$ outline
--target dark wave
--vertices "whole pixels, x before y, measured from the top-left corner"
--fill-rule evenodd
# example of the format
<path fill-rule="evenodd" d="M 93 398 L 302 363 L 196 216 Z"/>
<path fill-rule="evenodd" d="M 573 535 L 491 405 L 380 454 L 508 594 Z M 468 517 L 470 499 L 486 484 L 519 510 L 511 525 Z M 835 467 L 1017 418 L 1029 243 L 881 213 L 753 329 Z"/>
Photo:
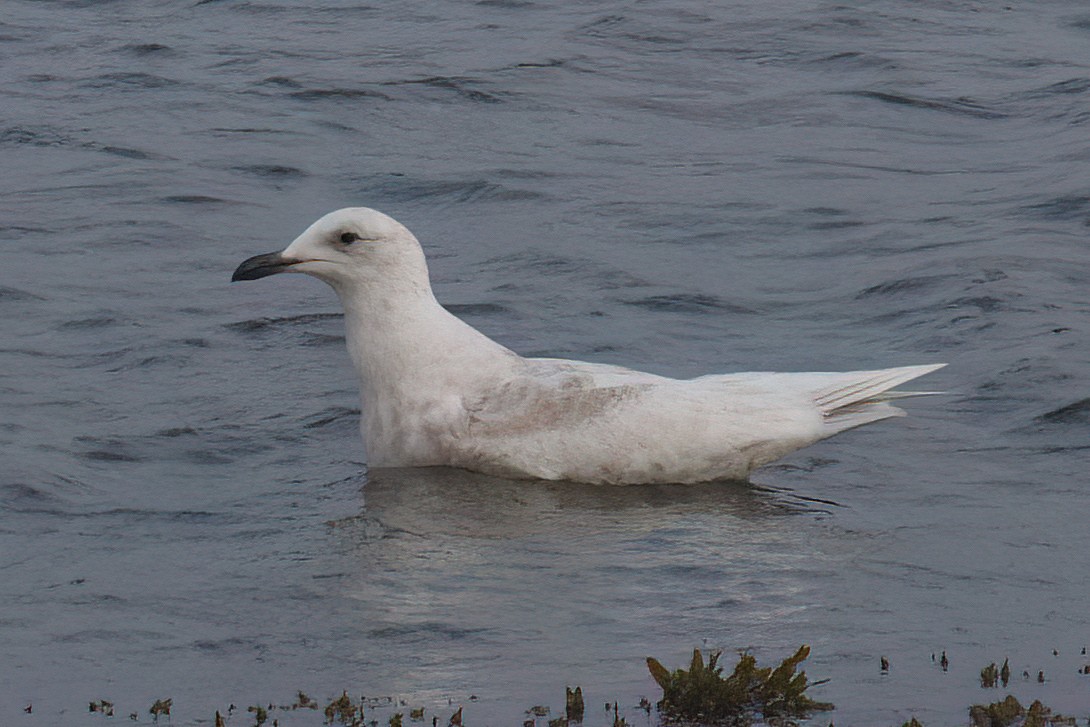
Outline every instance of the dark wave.
<path fill-rule="evenodd" d="M 718 297 L 704 294 L 680 294 L 650 296 L 638 299 L 622 301 L 627 305 L 641 308 L 652 311 L 661 312 L 701 313 L 717 311 L 741 314 L 755 314 L 756 311 L 748 307 L 731 303 Z"/>
<path fill-rule="evenodd" d="M 436 637 L 447 640 L 462 640 L 474 636 L 488 633 L 491 629 L 481 628 L 464 628 L 445 623 L 433 621 L 415 624 L 399 624 L 376 628 L 369 631 L 369 635 L 376 638 L 389 639 L 410 643 L 423 642 L 432 642 Z"/>
<path fill-rule="evenodd" d="M 327 334 L 310 331 L 306 331 L 300 343 L 303 347 L 318 347 L 343 345 L 345 341 L 345 337 L 340 334 Z"/>
<path fill-rule="evenodd" d="M 583 33 L 592 37 L 605 38 L 609 37 L 613 35 L 613 29 L 625 24 L 627 20 L 625 16 L 617 14 L 610 14 L 599 17 L 590 22 L 583 25 L 580 29 Z"/>
<path fill-rule="evenodd" d="M 806 227 L 811 230 L 820 231 L 846 229 L 863 226 L 868 223 L 860 220 L 848 219 L 843 220 L 837 220 L 811 223 Z"/>
<path fill-rule="evenodd" d="M 1035 418 L 1037 423 L 1062 424 L 1090 425 L 1090 397 L 1088 397 L 1047 412 Z"/>
<path fill-rule="evenodd" d="M 139 43 L 122 46 L 119 50 L 138 56 L 162 55 L 167 54 L 173 51 L 173 47 L 160 43 L 151 42 L 149 43 Z"/>
<path fill-rule="evenodd" d="M 177 194 L 162 197 L 158 200 L 166 204 L 191 205 L 203 205 L 210 206 L 215 205 L 238 204 L 237 202 L 222 198 L 198 194 Z"/>
<path fill-rule="evenodd" d="M 1080 94 L 1090 91 L 1090 78 L 1084 77 L 1078 77 L 1050 84 L 1029 94 L 1038 96 Z"/>
<path fill-rule="evenodd" d="M 888 58 L 873 54 L 853 51 L 846 51 L 827 55 L 823 55 L 812 60 L 813 64 L 836 66 L 845 70 L 856 69 L 890 69 L 895 67 L 896 63 Z"/>
<path fill-rule="evenodd" d="M 477 0 L 476 4 L 477 6 L 493 8 L 516 10 L 534 9 L 541 6 L 537 3 L 526 0 Z"/>
<path fill-rule="evenodd" d="M 1046 219 L 1067 220 L 1090 220 L 1090 194 L 1077 193 L 1058 197 L 1042 202 L 1023 206 L 1017 211 L 1023 216 Z"/>
<path fill-rule="evenodd" d="M 31 292 L 16 288 L 4 286 L 0 286 L 0 303 L 10 301 L 44 301 L 46 299 Z"/>
<path fill-rule="evenodd" d="M 111 450 L 101 449 L 99 450 L 92 450 L 81 453 L 81 456 L 86 459 L 99 462 L 137 462 L 142 461 L 137 456 L 118 450 Z"/>
<path fill-rule="evenodd" d="M 940 275 L 932 275 L 897 279 L 869 287 L 861 291 L 854 297 L 858 300 L 874 296 L 881 296 L 896 295 L 906 293 L 912 293 L 927 289 L 932 289 L 956 276 Z"/>
<path fill-rule="evenodd" d="M 48 504 L 56 504 L 62 502 L 56 495 L 42 488 L 22 482 L 15 482 L 0 485 L 0 503 L 4 503 L 5 507 L 21 508 L 28 505 L 38 507 Z"/>
<path fill-rule="evenodd" d="M 87 629 L 70 633 L 62 633 L 51 636 L 54 642 L 70 645 L 88 644 L 100 642 L 112 645 L 119 644 L 141 644 L 149 642 L 158 642 L 168 640 L 170 635 L 160 631 L 154 631 L 127 627 L 123 629 Z"/>
<path fill-rule="evenodd" d="M 111 155 L 129 159 L 148 160 L 166 160 L 170 158 L 158 153 L 141 149 L 89 142 L 82 145 L 83 147 Z"/>
<path fill-rule="evenodd" d="M 455 315 L 476 316 L 507 315 L 513 313 L 510 309 L 504 306 L 494 303 L 469 303 L 465 304 L 444 304 L 444 308 Z"/>
<path fill-rule="evenodd" d="M 298 89 L 302 88 L 302 83 L 286 76 L 271 76 L 262 80 L 260 83 L 288 88 Z"/>
<path fill-rule="evenodd" d="M 450 91 L 464 99 L 475 102 L 493 104 L 502 103 L 504 99 L 499 94 L 482 90 L 478 86 L 482 83 L 475 79 L 460 77 L 437 76 L 418 79 L 387 81 L 383 85 L 387 86 L 420 85 Z"/>
<path fill-rule="evenodd" d="M 71 143 L 70 137 L 60 131 L 50 127 L 44 126 L 33 127 L 20 125 L 7 128 L 0 132 L 0 143 L 9 144 L 26 144 L 34 146 L 52 147 L 65 145 Z"/>
<path fill-rule="evenodd" d="M 491 258 L 485 261 L 484 265 L 491 267 L 533 270 L 552 275 L 563 275 L 584 272 L 586 267 L 582 261 L 536 250 L 529 250 L 522 252 L 508 254 Z"/>
<path fill-rule="evenodd" d="M 268 646 L 252 639 L 244 639 L 236 637 L 228 637 L 216 640 L 206 639 L 198 639 L 192 642 L 192 647 L 199 651 L 220 654 L 231 652 L 249 652 L 253 651 L 264 652 Z"/>
<path fill-rule="evenodd" d="M 172 438 L 187 436 L 194 436 L 198 434 L 197 430 L 191 427 L 184 427 L 177 427 L 160 430 L 156 432 L 155 436 L 159 437 Z"/>
<path fill-rule="evenodd" d="M 549 59 L 545 61 L 529 61 L 516 63 L 513 67 L 519 69 L 546 68 L 554 68 L 566 65 L 566 61 L 559 59 Z"/>
<path fill-rule="evenodd" d="M 987 107 L 970 98 L 942 99 L 919 97 L 901 93 L 868 90 L 843 92 L 846 94 L 879 101 L 890 104 L 954 114 L 984 119 L 999 119 L 1008 118 L 1009 114 Z"/>
<path fill-rule="evenodd" d="M 92 87 L 127 86 L 137 87 L 143 89 L 157 89 L 178 86 L 179 82 L 159 75 L 143 72 L 115 72 L 99 75 L 83 83 Z"/>
<path fill-rule="evenodd" d="M 315 323 L 343 318 L 343 313 L 312 313 L 283 317 L 264 317 L 224 324 L 224 328 L 245 333 L 263 332 L 271 329 L 288 328 L 309 325 Z"/>
<path fill-rule="evenodd" d="M 323 428 L 327 426 L 341 422 L 346 419 L 356 420 L 360 414 L 360 410 L 357 408 L 334 406 L 323 410 L 307 417 L 307 421 L 303 426 L 308 429 Z"/>
<path fill-rule="evenodd" d="M 339 100 L 370 99 L 390 100 L 390 96 L 371 89 L 338 87 L 330 88 L 314 88 L 295 91 L 288 95 L 292 98 L 304 101 Z"/>
<path fill-rule="evenodd" d="M 246 523 L 245 518 L 229 513 L 204 510 L 161 510 L 117 507 L 104 509 L 72 508 L 39 508 L 25 507 L 18 510 L 22 513 L 56 517 L 68 520 L 72 519 L 112 521 L 115 527 L 154 523 L 176 523 L 194 525 L 207 525 L 222 526 Z"/>
<path fill-rule="evenodd" d="M 299 168 L 285 165 L 267 164 L 252 164 L 232 167 L 233 170 L 259 177 L 274 179 L 300 179 L 310 176 L 309 173 Z"/>
<path fill-rule="evenodd" d="M 98 316 L 93 317 L 68 321 L 62 323 L 57 326 L 57 330 L 74 330 L 95 329 L 107 327 L 115 325 L 119 323 L 118 319 L 110 316 Z"/>
<path fill-rule="evenodd" d="M 522 201 L 543 199 L 544 195 L 540 192 L 523 189 L 516 189 L 485 179 L 468 179 L 428 180 L 408 177 L 400 175 L 384 175 L 386 176 L 365 182 L 367 193 L 372 196 L 386 201 L 405 202 L 426 199 L 442 199 L 461 203 L 485 201 Z"/>

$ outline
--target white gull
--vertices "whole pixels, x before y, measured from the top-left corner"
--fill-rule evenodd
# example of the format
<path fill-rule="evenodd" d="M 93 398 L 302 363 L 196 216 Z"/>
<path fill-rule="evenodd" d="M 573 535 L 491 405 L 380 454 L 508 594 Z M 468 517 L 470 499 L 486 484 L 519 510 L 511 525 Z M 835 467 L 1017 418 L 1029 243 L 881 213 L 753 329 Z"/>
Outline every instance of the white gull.
<path fill-rule="evenodd" d="M 361 430 L 370 467 L 449 466 L 512 477 L 614 484 L 683 483 L 746 478 L 754 468 L 847 429 L 905 413 L 888 401 L 913 394 L 890 389 L 945 365 L 935 364 L 850 372 L 777 373 L 759 372 L 715 375 L 679 380 L 609 365 L 551 358 L 524 358 L 482 334 L 443 308 L 433 296 L 423 249 L 410 231 L 391 217 L 369 208 L 348 208 L 329 213 L 310 226 L 282 252 L 253 256 L 238 267 L 231 280 L 251 280 L 282 272 L 303 272 L 331 284 L 344 307 L 347 347 L 359 376 L 362 405 Z"/>

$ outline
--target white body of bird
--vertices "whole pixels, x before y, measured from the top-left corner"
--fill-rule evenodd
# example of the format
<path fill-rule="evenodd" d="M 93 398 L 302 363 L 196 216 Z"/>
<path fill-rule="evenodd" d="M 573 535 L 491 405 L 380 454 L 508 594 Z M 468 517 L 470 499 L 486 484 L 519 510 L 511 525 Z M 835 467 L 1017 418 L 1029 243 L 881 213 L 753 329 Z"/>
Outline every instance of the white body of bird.
<path fill-rule="evenodd" d="M 370 467 L 451 466 L 505 476 L 611 484 L 683 483 L 746 478 L 754 468 L 849 428 L 904 413 L 888 401 L 912 393 L 890 391 L 898 385 L 939 368 L 940 364 L 838 373 L 738 373 L 679 380 L 608 365 L 557 359 L 523 358 L 466 324 L 442 307 L 433 296 L 423 251 L 409 230 L 385 214 L 366 208 L 347 208 L 321 217 L 282 252 L 256 256 L 239 265 L 232 280 L 250 280 L 285 271 L 308 273 L 331 284 L 344 306 L 347 346 L 361 382 L 361 430 Z"/>

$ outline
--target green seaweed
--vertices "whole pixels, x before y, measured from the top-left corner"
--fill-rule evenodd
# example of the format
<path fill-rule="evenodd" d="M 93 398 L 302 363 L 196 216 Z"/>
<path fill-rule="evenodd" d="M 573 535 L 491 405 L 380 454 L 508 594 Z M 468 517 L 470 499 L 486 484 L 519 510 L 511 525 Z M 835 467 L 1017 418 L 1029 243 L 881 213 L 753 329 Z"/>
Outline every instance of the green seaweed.
<path fill-rule="evenodd" d="M 331 725 L 338 722 L 349 727 L 360 727 L 363 723 L 363 712 L 362 708 L 354 704 L 345 690 L 340 697 L 330 702 L 324 710 L 327 724 Z"/>
<path fill-rule="evenodd" d="M 106 716 L 110 717 L 114 716 L 114 707 L 113 703 L 107 700 L 101 700 L 97 701 L 93 701 L 89 703 L 89 713 L 99 712 Z"/>
<path fill-rule="evenodd" d="M 255 727 L 260 727 L 268 720 L 268 713 L 266 709 L 259 705 L 258 705 L 248 707 L 247 711 L 255 715 Z"/>
<path fill-rule="evenodd" d="M 804 671 L 795 673 L 800 663 L 808 657 L 810 649 L 805 645 L 776 667 L 758 667 L 755 657 L 748 653 L 742 653 L 732 673 L 724 678 L 718 662 L 721 652 L 711 654 L 706 665 L 699 649 L 695 649 L 689 670 L 678 669 L 671 673 L 658 660 L 648 657 L 647 664 L 651 675 L 663 690 L 663 698 L 657 705 L 664 722 L 670 724 L 697 722 L 704 724 L 743 727 L 752 724 L 758 717 L 771 721 L 809 717 L 813 712 L 833 710 L 832 704 L 815 701 L 804 693 L 809 685 Z"/>
<path fill-rule="evenodd" d="M 565 713 L 566 719 L 570 722 L 582 722 L 584 717 L 585 709 L 582 690 L 578 685 L 573 691 L 570 687 L 566 687 L 566 706 Z"/>
<path fill-rule="evenodd" d="M 982 688 L 996 688 L 999 678 L 999 671 L 995 663 L 993 662 L 980 671 L 980 680 Z"/>
<path fill-rule="evenodd" d="M 985 705 L 973 705 L 969 710 L 970 722 L 973 727 L 1007 727 L 1026 714 L 1026 710 L 1013 695 L 1008 695 L 1004 700 Z"/>
<path fill-rule="evenodd" d="M 287 707 L 286 709 L 294 710 L 301 709 L 311 709 L 316 710 L 318 709 L 318 705 L 317 701 L 309 697 L 306 693 L 301 690 L 298 690 L 295 702 Z"/>
<path fill-rule="evenodd" d="M 170 716 L 172 703 L 172 698 L 164 699 L 157 699 L 150 708 L 149 712 L 153 717 L 157 723 L 159 718 L 162 715 Z"/>
<path fill-rule="evenodd" d="M 614 702 L 613 707 L 614 716 L 613 723 L 613 727 L 629 727 L 628 722 L 619 713 L 619 706 L 617 702 Z"/>
<path fill-rule="evenodd" d="M 1021 727 L 1051 727 L 1070 726 L 1074 727 L 1077 723 L 1076 718 L 1057 714 L 1053 715 L 1051 709 L 1042 704 L 1039 700 L 1035 700 L 1026 711 L 1026 718 Z"/>

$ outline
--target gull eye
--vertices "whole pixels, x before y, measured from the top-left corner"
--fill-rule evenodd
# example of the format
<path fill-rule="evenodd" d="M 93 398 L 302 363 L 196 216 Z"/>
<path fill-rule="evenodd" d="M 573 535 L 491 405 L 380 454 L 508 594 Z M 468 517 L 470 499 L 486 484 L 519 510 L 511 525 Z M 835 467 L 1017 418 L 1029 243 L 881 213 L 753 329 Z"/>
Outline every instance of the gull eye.
<path fill-rule="evenodd" d="M 358 241 L 360 238 L 356 233 L 350 232 L 345 232 L 340 235 L 340 242 L 344 244 L 351 244 Z"/>

